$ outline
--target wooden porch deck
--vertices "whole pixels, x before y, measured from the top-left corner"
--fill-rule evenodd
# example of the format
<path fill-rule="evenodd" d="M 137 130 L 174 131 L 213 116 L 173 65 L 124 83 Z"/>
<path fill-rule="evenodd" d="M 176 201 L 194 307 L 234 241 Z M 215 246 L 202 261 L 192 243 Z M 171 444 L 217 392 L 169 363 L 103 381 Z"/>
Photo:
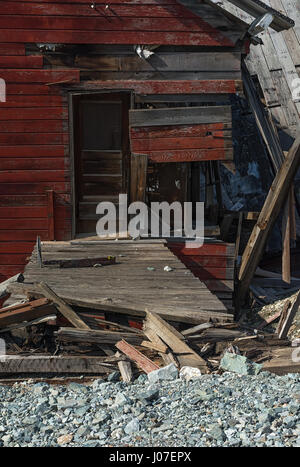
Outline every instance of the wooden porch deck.
<path fill-rule="evenodd" d="M 41 248 L 43 262 L 54 260 L 63 260 L 85 258 L 98 258 L 102 256 L 116 256 L 116 263 L 100 267 L 70 268 L 60 268 L 56 265 L 44 265 L 40 267 L 37 258 L 37 250 L 35 249 L 27 266 L 24 273 L 25 281 L 21 284 L 16 284 L 10 301 L 18 299 L 18 294 L 31 289 L 36 282 L 44 281 L 60 296 L 72 304 L 101 310 L 111 313 L 115 312 L 125 314 L 132 317 L 144 317 L 146 309 L 153 311 L 172 321 L 195 323 L 207 322 L 211 318 L 221 321 L 233 321 L 233 315 L 227 310 L 225 306 L 166 246 L 167 242 L 163 240 L 153 240 L 85 241 L 75 240 L 70 242 L 43 242 Z M 163 271 L 166 265 L 173 269 L 169 272 Z"/>

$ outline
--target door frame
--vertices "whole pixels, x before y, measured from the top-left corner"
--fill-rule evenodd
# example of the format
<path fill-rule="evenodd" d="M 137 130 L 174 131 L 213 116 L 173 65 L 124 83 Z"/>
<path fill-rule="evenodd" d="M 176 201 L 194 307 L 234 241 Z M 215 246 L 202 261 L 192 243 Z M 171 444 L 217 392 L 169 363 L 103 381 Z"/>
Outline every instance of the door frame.
<path fill-rule="evenodd" d="M 71 194 L 71 207 L 72 211 L 71 218 L 71 239 L 76 239 L 76 194 L 75 173 L 76 169 L 75 156 L 75 144 L 74 127 L 76 123 L 75 109 L 74 102 L 74 97 L 79 96 L 79 97 L 87 95 L 95 95 L 120 94 L 124 94 L 128 95 L 129 99 L 129 110 L 134 109 L 134 94 L 132 90 L 116 89 L 97 89 L 95 86 L 95 89 L 87 90 L 74 90 L 68 91 L 68 101 L 69 123 L 69 158 L 70 162 Z M 130 190 L 130 165 L 129 163 L 128 174 L 128 190 Z M 129 137 L 129 131 L 128 133 L 128 139 Z"/>

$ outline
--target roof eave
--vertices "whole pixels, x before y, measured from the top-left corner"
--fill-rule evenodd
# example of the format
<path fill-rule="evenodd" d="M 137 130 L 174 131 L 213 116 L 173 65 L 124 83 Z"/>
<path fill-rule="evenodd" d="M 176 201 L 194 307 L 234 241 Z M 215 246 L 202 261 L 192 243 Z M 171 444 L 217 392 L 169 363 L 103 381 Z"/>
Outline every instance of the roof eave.
<path fill-rule="evenodd" d="M 295 26 L 295 22 L 290 18 L 284 15 L 278 11 L 272 8 L 259 0 L 228 0 L 228 1 L 256 18 L 263 15 L 267 13 L 273 13 L 274 19 L 270 26 L 273 29 L 278 32 L 289 29 Z"/>

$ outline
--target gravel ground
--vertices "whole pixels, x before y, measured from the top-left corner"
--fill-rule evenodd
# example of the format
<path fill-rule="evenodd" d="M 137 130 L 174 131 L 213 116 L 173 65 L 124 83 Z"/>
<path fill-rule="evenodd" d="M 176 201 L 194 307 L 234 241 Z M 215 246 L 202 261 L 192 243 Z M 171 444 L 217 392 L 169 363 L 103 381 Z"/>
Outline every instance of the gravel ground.
<path fill-rule="evenodd" d="M 181 379 L 165 380 L 152 385 L 143 374 L 134 383 L 130 383 L 96 380 L 90 385 L 71 383 L 66 386 L 52 386 L 45 383 L 17 383 L 13 386 L 0 386 L 0 446 L 143 446 L 165 447 L 248 446 L 300 446 L 300 374 L 279 377 L 263 371 L 258 376 L 242 376 L 227 372 L 222 375 L 205 375 L 187 382 Z"/>

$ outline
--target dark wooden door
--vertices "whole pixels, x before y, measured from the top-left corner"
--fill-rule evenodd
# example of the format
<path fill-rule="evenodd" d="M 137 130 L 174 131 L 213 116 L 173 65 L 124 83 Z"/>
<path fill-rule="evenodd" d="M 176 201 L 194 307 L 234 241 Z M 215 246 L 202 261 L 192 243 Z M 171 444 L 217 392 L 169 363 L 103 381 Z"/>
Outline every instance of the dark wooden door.
<path fill-rule="evenodd" d="M 127 193 L 128 187 L 129 141 L 128 122 L 129 96 L 121 93 L 84 95 L 77 98 L 74 106 L 75 110 L 75 125 L 74 129 L 75 151 L 75 189 L 76 211 L 76 234 L 96 235 L 96 221 L 100 217 L 96 215 L 96 205 L 102 201 L 110 201 L 117 205 L 119 193 Z"/>

